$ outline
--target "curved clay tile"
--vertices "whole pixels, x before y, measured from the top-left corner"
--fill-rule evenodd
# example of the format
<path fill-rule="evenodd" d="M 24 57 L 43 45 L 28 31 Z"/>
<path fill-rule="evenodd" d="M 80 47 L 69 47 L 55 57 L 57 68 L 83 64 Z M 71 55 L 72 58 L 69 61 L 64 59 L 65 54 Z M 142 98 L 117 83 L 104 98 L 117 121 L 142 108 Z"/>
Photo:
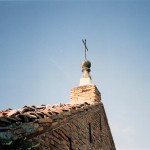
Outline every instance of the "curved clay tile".
<path fill-rule="evenodd" d="M 20 111 L 13 109 L 15 110 L 11 110 L 7 115 L 8 116 L 14 116 L 21 113 L 20 112 Z"/>

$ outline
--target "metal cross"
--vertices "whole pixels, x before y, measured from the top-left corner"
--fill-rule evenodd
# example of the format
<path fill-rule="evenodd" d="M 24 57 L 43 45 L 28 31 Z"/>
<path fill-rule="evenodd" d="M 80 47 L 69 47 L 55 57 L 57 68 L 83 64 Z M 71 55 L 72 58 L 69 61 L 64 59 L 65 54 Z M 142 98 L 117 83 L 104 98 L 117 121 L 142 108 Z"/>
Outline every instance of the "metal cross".
<path fill-rule="evenodd" d="M 85 47 L 85 60 L 86 58 L 86 51 L 88 51 L 88 49 L 86 45 L 86 38 L 84 41 L 82 38 L 82 41 Z"/>

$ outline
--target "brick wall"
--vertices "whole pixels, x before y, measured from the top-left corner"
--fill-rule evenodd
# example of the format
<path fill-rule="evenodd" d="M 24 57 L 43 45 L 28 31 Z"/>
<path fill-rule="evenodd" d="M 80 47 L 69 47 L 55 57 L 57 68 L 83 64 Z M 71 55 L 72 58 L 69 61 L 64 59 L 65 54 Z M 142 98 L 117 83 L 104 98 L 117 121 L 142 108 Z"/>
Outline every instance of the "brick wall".
<path fill-rule="evenodd" d="M 115 150 L 114 142 L 113 141 L 108 124 L 102 104 L 98 104 L 100 105 L 93 106 L 87 110 L 83 112 L 79 112 L 67 118 L 63 121 L 57 125 L 43 133 L 35 136 L 35 138 L 33 134 L 30 140 L 32 143 L 33 141 L 32 145 L 40 144 L 38 149 L 41 150 L 51 149 L 52 150 L 104 150 Z"/>

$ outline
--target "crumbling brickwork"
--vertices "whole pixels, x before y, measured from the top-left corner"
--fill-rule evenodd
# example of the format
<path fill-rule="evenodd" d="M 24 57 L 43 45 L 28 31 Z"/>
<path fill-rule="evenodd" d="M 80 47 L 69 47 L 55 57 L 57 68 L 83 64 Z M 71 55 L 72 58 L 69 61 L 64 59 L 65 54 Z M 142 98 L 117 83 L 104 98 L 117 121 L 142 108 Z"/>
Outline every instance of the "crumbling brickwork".
<path fill-rule="evenodd" d="M 100 102 L 101 100 L 101 95 L 97 88 L 94 84 L 91 84 L 89 85 L 76 87 L 71 89 L 71 102 L 74 103 L 81 103 L 86 101 L 87 102 L 91 103 Z"/>
<path fill-rule="evenodd" d="M 31 141 L 36 143 L 40 143 L 39 149 L 42 150 L 48 149 L 55 150 L 91 150 L 89 149 L 96 150 L 115 150 L 115 147 L 111 136 L 109 127 L 108 126 L 106 118 L 104 116 L 105 112 L 104 114 L 102 107 L 103 107 L 102 104 L 101 104 L 94 106 L 87 110 L 83 112 L 80 112 L 80 111 L 76 114 L 67 118 L 57 126 L 52 129 L 47 131 L 40 135 L 36 136 L 29 141 Z"/>

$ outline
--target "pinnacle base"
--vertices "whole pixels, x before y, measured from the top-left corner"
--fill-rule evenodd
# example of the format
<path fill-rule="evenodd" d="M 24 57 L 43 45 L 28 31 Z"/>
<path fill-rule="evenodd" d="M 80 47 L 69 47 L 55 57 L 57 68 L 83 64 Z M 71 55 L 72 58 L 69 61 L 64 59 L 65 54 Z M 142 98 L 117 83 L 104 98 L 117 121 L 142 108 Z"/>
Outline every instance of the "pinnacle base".
<path fill-rule="evenodd" d="M 92 80 L 89 78 L 80 78 L 80 84 L 78 85 L 82 86 L 92 84 Z"/>

